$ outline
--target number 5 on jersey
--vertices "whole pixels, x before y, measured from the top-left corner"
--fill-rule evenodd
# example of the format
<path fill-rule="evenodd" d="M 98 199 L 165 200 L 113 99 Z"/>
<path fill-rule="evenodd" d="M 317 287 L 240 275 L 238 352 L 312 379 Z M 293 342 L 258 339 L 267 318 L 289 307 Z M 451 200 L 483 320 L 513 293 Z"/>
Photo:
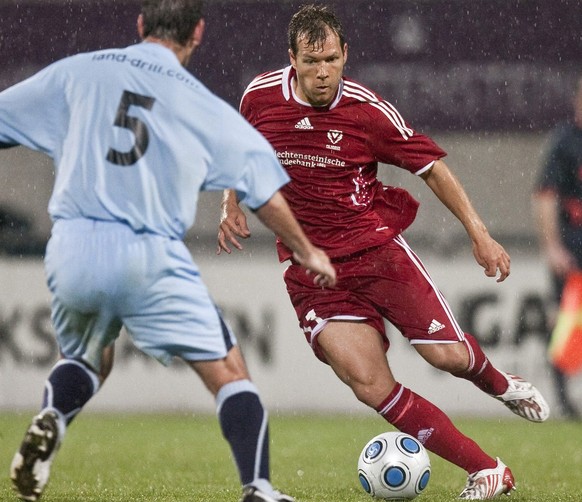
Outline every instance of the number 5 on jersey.
<path fill-rule="evenodd" d="M 112 148 L 109 149 L 106 158 L 111 163 L 122 166 L 129 166 L 135 164 L 145 153 L 148 147 L 149 141 L 149 133 L 146 124 L 138 118 L 128 115 L 129 110 L 132 105 L 151 110 L 154 104 L 155 99 L 151 97 L 145 96 L 128 91 L 124 91 L 121 98 L 117 111 L 114 123 L 115 126 L 124 128 L 130 130 L 133 134 L 135 138 L 134 146 L 127 152 L 121 152 Z"/>

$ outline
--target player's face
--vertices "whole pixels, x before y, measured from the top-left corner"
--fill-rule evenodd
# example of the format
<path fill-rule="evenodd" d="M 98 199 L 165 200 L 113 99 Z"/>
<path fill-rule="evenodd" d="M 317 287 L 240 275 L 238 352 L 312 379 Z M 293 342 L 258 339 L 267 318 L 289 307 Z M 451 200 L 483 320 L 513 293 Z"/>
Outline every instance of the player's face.
<path fill-rule="evenodd" d="M 332 102 L 336 95 L 343 73 L 343 69 L 347 59 L 347 43 L 342 48 L 338 36 L 328 29 L 326 40 L 322 44 L 315 46 L 307 44 L 305 38 L 299 37 L 297 45 L 298 49 L 295 55 L 290 49 L 289 53 L 291 62 L 297 73 L 295 92 L 300 99 L 307 102 L 313 106 L 323 106 Z"/>

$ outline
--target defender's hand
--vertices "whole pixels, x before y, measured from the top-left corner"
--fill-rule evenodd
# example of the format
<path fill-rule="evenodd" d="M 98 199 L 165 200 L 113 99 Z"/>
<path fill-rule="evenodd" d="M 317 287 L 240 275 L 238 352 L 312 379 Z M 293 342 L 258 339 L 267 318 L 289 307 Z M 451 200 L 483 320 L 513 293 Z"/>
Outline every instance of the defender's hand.
<path fill-rule="evenodd" d="M 313 280 L 314 283 L 322 287 L 334 287 L 337 280 L 336 271 L 327 255 L 323 250 L 314 247 L 312 251 L 305 257 L 301 257 L 296 253 L 294 253 L 295 260 L 302 266 L 307 269 L 307 274 L 316 274 Z"/>

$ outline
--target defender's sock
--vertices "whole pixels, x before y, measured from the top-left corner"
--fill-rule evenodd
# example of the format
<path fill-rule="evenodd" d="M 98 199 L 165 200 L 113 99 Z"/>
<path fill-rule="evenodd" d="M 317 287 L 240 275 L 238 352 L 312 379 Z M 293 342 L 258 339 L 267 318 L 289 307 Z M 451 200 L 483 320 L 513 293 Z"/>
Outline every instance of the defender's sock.
<path fill-rule="evenodd" d="M 269 463 L 269 437 L 267 412 L 263 407 L 256 388 L 249 380 L 241 380 L 224 385 L 216 395 L 217 412 L 224 437 L 229 443 L 237 465 L 242 485 L 247 485 L 260 478 L 266 480 L 270 480 Z"/>
<path fill-rule="evenodd" d="M 46 382 L 42 404 L 43 410 L 48 408 L 57 410 L 65 420 L 67 425 L 69 425 L 82 408 L 99 389 L 99 379 L 96 373 L 79 361 L 70 359 L 61 359 L 53 368 Z"/>
<path fill-rule="evenodd" d="M 472 335 L 465 333 L 465 344 L 469 353 L 470 359 L 470 363 L 468 368 L 465 372 L 453 374 L 454 376 L 471 381 L 473 384 L 486 393 L 493 396 L 501 395 L 507 390 L 508 384 L 507 380 L 503 374 L 492 365 L 482 350 L 477 340 Z"/>
<path fill-rule="evenodd" d="M 472 440 L 461 433 L 441 410 L 425 399 L 398 383 L 376 410 L 387 421 L 398 429 L 418 439 L 429 450 L 450 462 L 464 469 L 470 474 L 482 469 L 493 468 L 497 465 L 496 460 L 488 455 Z"/>

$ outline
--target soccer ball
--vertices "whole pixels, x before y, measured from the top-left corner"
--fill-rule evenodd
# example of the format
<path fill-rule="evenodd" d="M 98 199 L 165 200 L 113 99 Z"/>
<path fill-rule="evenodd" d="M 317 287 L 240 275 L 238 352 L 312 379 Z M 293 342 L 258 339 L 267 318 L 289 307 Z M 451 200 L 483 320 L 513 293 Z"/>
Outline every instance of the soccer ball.
<path fill-rule="evenodd" d="M 402 432 L 385 432 L 375 437 L 368 442 L 360 455 L 358 463 L 358 474 L 360 482 L 364 490 L 373 497 L 385 500 L 410 500 L 415 498 L 427 487 L 431 473 L 430 459 L 424 446 L 415 438 Z"/>

